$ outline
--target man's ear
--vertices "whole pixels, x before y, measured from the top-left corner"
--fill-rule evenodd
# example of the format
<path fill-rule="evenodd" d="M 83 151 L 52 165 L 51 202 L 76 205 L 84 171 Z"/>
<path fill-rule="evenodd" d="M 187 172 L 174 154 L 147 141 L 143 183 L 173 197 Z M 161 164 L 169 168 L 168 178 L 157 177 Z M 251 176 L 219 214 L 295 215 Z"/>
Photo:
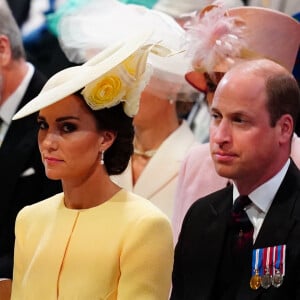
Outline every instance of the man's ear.
<path fill-rule="evenodd" d="M 5 35 L 0 35 L 0 64 L 1 66 L 5 66 L 10 62 L 11 58 L 11 52 L 10 43 L 8 39 Z"/>
<path fill-rule="evenodd" d="M 292 116 L 288 114 L 285 114 L 281 116 L 277 123 L 279 126 L 279 131 L 280 136 L 279 139 L 281 143 L 285 143 L 287 142 L 289 143 L 293 134 L 294 128 L 294 124 Z"/>

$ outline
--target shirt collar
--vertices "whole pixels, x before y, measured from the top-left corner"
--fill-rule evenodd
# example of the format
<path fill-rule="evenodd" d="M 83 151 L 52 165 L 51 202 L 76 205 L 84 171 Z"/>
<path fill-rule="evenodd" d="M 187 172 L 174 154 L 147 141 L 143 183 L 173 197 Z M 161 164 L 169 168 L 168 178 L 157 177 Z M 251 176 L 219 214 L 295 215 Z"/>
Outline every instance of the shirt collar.
<path fill-rule="evenodd" d="M 18 87 L 7 99 L 2 105 L 0 109 L 0 116 L 2 119 L 6 124 L 10 124 L 11 120 L 17 109 L 27 89 L 34 72 L 34 68 L 33 65 L 27 62 L 28 68 L 27 73 Z"/>
<path fill-rule="evenodd" d="M 266 214 L 268 211 L 277 192 L 285 176 L 287 171 L 290 164 L 290 160 L 289 158 L 281 170 L 274 176 L 266 182 L 253 191 L 248 195 L 252 202 L 262 211 Z M 233 185 L 233 199 L 235 200 L 239 195 L 239 193 L 234 183 Z"/>

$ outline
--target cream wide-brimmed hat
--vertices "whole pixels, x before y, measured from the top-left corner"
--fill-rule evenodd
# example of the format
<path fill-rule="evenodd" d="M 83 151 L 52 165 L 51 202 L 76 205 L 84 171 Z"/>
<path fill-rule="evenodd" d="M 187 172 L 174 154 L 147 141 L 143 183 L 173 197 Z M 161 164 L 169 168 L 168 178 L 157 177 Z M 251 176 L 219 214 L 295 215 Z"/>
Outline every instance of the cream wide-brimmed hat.
<path fill-rule="evenodd" d="M 14 115 L 13 120 L 21 118 L 38 111 L 43 108 L 47 107 L 80 90 L 87 104 L 94 110 L 108 108 L 122 102 L 124 103 L 124 112 L 129 116 L 134 116 L 138 110 L 140 95 L 142 91 L 145 87 L 151 76 L 152 70 L 147 63 L 148 52 L 153 51 L 158 55 L 169 55 L 171 51 L 157 44 L 149 44 L 145 45 L 151 34 L 151 30 L 144 30 L 131 37 L 126 37 L 126 41 L 121 41 L 105 49 L 82 65 L 73 67 L 67 68 L 55 74 L 48 80 L 38 96 L 33 99 L 22 108 Z"/>
<path fill-rule="evenodd" d="M 235 64 L 243 60 L 261 58 L 266 58 L 274 61 L 281 65 L 291 72 L 295 63 L 296 58 L 300 43 L 300 24 L 295 19 L 281 12 L 266 8 L 258 7 L 243 7 L 233 8 L 225 11 L 221 8 L 216 6 L 212 6 L 205 11 L 196 16 L 194 22 L 187 24 L 187 33 L 192 35 L 189 46 L 193 61 L 192 65 L 194 70 L 186 74 L 186 79 L 189 83 L 200 91 L 204 91 L 204 87 L 206 86 L 204 74 L 205 72 L 209 74 L 217 72 L 225 73 Z M 210 31 L 207 35 L 201 35 L 202 30 Z"/>
<path fill-rule="evenodd" d="M 148 62 L 153 66 L 153 76 L 156 79 L 151 81 L 148 91 L 159 97 L 170 93 L 175 96 L 177 90 L 182 88 L 185 92 L 197 92 L 186 81 L 184 77 L 185 73 L 189 71 L 191 63 L 189 58 L 185 55 L 185 30 L 170 16 L 162 12 L 146 8 L 140 5 L 126 4 L 116 0 L 90 0 L 79 7 L 74 8 L 68 12 L 64 11 L 59 17 L 56 23 L 57 32 L 61 47 L 68 58 L 74 62 L 85 62 L 93 51 L 100 51 L 116 41 L 131 34 L 138 28 L 151 27 L 153 32 L 150 41 L 160 41 L 161 45 L 178 52 L 175 56 L 161 57 L 150 52 Z M 172 96 L 172 100 L 177 99 Z"/>

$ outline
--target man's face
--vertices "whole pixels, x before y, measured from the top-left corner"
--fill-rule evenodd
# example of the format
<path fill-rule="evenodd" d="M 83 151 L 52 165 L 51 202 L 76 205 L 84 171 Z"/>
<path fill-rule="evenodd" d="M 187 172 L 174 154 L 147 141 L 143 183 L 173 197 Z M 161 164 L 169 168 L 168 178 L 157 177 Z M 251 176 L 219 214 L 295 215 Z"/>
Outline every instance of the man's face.
<path fill-rule="evenodd" d="M 266 97 L 264 80 L 260 77 L 237 71 L 233 71 L 226 74 L 219 84 L 213 99 L 211 107 L 210 144 L 212 157 L 214 161 L 216 170 L 220 176 L 226 177 L 251 186 L 257 186 L 265 181 L 265 179 L 274 175 L 274 166 L 273 162 L 279 155 L 279 142 L 280 132 L 277 123 L 275 127 L 271 127 L 269 113 L 266 106 Z"/>

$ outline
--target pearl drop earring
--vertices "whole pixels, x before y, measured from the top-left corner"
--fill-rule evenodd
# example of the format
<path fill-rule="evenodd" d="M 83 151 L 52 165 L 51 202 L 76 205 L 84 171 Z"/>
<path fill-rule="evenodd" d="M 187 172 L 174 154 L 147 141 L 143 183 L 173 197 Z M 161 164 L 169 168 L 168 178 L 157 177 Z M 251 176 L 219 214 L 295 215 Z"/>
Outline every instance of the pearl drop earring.
<path fill-rule="evenodd" d="M 102 150 L 101 153 L 100 164 L 103 165 L 104 165 L 104 152 L 106 151 Z"/>

